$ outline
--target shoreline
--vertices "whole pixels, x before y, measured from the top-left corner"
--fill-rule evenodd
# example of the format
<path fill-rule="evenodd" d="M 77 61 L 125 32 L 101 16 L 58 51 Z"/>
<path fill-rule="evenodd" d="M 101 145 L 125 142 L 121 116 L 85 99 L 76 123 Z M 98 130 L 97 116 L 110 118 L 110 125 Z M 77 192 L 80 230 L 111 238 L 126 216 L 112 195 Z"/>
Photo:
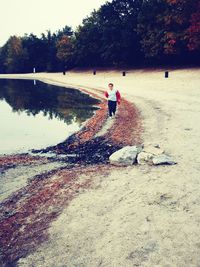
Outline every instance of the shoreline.
<path fill-rule="evenodd" d="M 140 124 L 137 110 L 132 104 L 122 98 L 122 104 L 119 108 L 118 114 L 112 122 L 107 120 L 107 102 L 103 97 L 103 92 L 99 90 L 92 91 L 82 87 L 77 89 L 100 100 L 99 108 L 91 118 L 87 120 L 82 128 L 77 132 L 72 135 L 63 142 L 53 146 L 38 150 L 32 149 L 33 156 L 29 153 L 5 155 L 0 155 L 0 173 L 9 173 L 10 170 L 17 174 L 18 169 L 25 169 L 27 178 L 21 182 L 21 188 L 15 182 L 12 187 L 16 186 L 15 191 L 9 190 L 10 195 L 6 195 L 4 199 L 0 198 L 1 203 L 0 208 L 1 214 L 0 218 L 1 232 L 0 230 L 1 241 L 4 247 L 12 247 L 12 251 L 7 250 L 3 250 L 3 257 L 2 261 L 8 264 L 13 264 L 20 255 L 25 256 L 29 253 L 34 251 L 40 243 L 48 240 L 46 230 L 40 231 L 40 238 L 32 232 L 32 239 L 33 239 L 31 248 L 25 250 L 24 246 L 28 247 L 31 245 L 26 241 L 28 233 L 25 226 L 23 238 L 19 233 L 19 229 L 12 229 L 10 222 L 14 220 L 18 225 L 24 224 L 24 220 L 28 218 L 32 221 L 28 226 L 33 232 L 35 216 L 35 211 L 33 207 L 31 211 L 25 206 L 32 201 L 42 214 L 44 208 L 39 201 L 34 198 L 34 194 L 36 194 L 56 210 L 56 214 L 49 212 L 48 217 L 40 216 L 38 222 L 42 228 L 46 229 L 49 224 L 57 218 L 66 205 L 66 198 L 72 200 L 76 194 L 78 177 L 73 173 L 78 173 L 79 175 L 88 174 L 97 170 L 102 174 L 102 170 L 109 172 L 110 169 L 118 169 L 108 165 L 108 160 L 109 156 L 124 145 L 133 145 L 136 140 L 141 140 L 140 135 Z M 49 200 L 47 196 L 43 196 L 45 189 L 51 182 L 54 189 L 63 190 L 63 182 L 60 180 L 70 181 L 70 193 L 66 192 L 66 197 L 59 199 L 60 207 L 55 204 L 55 200 Z M 33 171 L 28 171 L 29 166 L 33 165 L 37 167 L 45 164 L 48 166 L 45 170 L 45 174 L 43 169 L 35 176 L 31 177 Z M 137 135 L 132 137 L 132 128 L 124 126 L 124 121 L 132 119 L 134 114 L 134 126 L 137 131 Z M 80 189 L 88 188 L 92 185 L 91 175 L 79 185 Z M 19 216 L 15 205 L 9 205 L 16 201 L 21 203 L 19 207 L 26 211 Z M 118 124 L 122 124 L 127 135 L 124 139 L 118 129 Z M 55 176 L 60 176 L 59 181 L 60 187 L 50 180 Z M 18 245 L 15 248 L 11 241 L 15 235 L 19 236 L 15 238 Z M 52 84 L 52 81 L 40 79 L 40 81 Z M 49 182 L 46 184 L 40 185 L 44 179 Z M 54 81 L 54 85 L 60 86 L 62 85 Z M 37 185 L 38 190 L 31 189 Z M 29 196 L 26 200 L 22 199 L 27 195 Z M 54 154 L 54 156 L 50 156 L 49 152 Z M 75 178 L 71 182 L 71 176 Z M 55 164 L 52 169 L 51 164 Z M 44 189 L 39 189 L 42 185 Z M 52 190 L 51 195 L 55 195 Z"/>
<path fill-rule="evenodd" d="M 198 89 L 200 84 L 200 69 L 182 69 L 169 72 L 169 79 L 164 79 L 163 71 L 152 71 L 146 72 L 142 70 L 131 71 L 124 77 L 117 71 L 101 72 L 94 76 L 89 72 L 80 73 L 70 72 L 64 76 L 60 73 L 48 74 L 36 74 L 37 77 L 68 84 L 76 85 L 81 88 L 89 88 L 92 93 L 96 90 L 105 90 L 108 82 L 112 81 L 120 91 L 125 100 L 135 104 L 139 110 L 143 123 L 142 139 L 144 143 L 157 143 L 165 150 L 176 158 L 178 164 L 172 167 L 167 166 L 153 167 L 147 166 L 113 167 L 108 165 L 85 167 L 80 167 L 80 171 L 75 178 L 69 170 L 59 170 L 33 179 L 30 185 L 33 191 L 20 191 L 3 207 L 4 213 L 3 228 L 10 238 L 4 240 L 7 251 L 5 258 L 11 256 L 10 260 L 17 260 L 17 266 L 41 265 L 46 266 L 64 265 L 99 266 L 167 266 L 196 267 L 199 262 L 199 245 L 198 234 L 200 230 L 198 219 L 200 215 L 199 206 L 200 193 L 198 189 L 200 184 L 199 177 L 199 164 L 200 160 L 198 150 L 200 127 L 197 122 L 200 114 L 200 93 Z M 133 124 L 130 117 L 123 125 L 117 125 L 116 129 L 126 138 L 127 129 Z M 25 235 L 27 243 L 20 249 Z M 73 182 L 67 186 L 67 181 L 71 176 Z M 44 241 L 40 237 L 43 230 L 45 234 Z M 67 190 L 73 194 L 67 199 Z M 60 201 L 63 203 L 62 209 L 58 209 Z M 29 223 L 25 220 L 29 211 Z M 45 220 L 49 222 L 48 227 L 44 225 Z M 56 202 L 58 206 L 53 206 L 51 201 Z M 20 206 L 20 197 L 23 201 Z M 27 230 L 31 228 L 30 235 Z M 123 131 L 124 124 L 127 128 Z"/>
<path fill-rule="evenodd" d="M 45 148 L 39 149 L 31 149 L 30 151 L 34 153 L 39 152 L 43 153 L 51 151 L 57 153 L 58 153 L 57 148 L 63 150 L 63 153 L 66 153 L 63 149 L 65 146 L 76 147 L 76 143 L 81 144 L 91 140 L 92 139 L 97 137 L 103 137 L 109 142 L 113 143 L 113 145 L 134 145 L 141 144 L 141 136 L 142 128 L 140 115 L 135 105 L 130 103 L 126 100 L 122 98 L 122 105 L 118 107 L 118 113 L 112 122 L 107 121 L 108 115 L 107 101 L 105 98 L 102 90 L 96 89 L 92 89 L 92 87 L 71 85 L 62 82 L 56 81 L 52 81 L 52 79 L 46 78 L 38 78 L 34 77 L 39 81 L 57 86 L 60 86 L 64 88 L 70 88 L 79 90 L 83 93 L 87 94 L 96 99 L 100 100 L 100 103 L 97 105 L 99 108 L 90 119 L 85 122 L 78 132 L 76 132 L 70 136 L 63 142 Z M 33 76 L 28 74 L 28 77 L 14 74 L 15 75 L 6 75 L 6 78 L 15 79 L 29 79 L 33 80 Z M 123 137 L 117 129 L 117 124 L 122 124 L 124 130 L 129 133 L 125 141 Z M 135 130 L 129 126 L 127 128 L 125 121 L 127 116 L 127 120 L 132 120 Z M 14 156 L 12 155 L 30 154 L 28 153 L 12 153 L 10 154 L 2 154 L 1 157 Z M 131 137 L 133 130 L 136 136 Z M 76 140 L 73 145 L 72 139 Z M 0 76 L 1 79 L 4 75 Z"/>

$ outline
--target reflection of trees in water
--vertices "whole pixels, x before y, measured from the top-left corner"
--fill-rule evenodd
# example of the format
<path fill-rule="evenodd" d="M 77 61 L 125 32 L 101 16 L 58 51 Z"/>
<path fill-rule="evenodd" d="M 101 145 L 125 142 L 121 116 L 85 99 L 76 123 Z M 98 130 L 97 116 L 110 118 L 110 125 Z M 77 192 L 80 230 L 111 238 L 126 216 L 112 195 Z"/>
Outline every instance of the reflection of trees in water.
<path fill-rule="evenodd" d="M 14 112 L 19 112 L 26 111 L 27 115 L 32 115 L 34 116 L 41 112 L 50 119 L 56 118 L 65 121 L 68 125 L 73 121 L 82 122 L 91 117 L 95 109 L 97 109 L 93 106 L 99 103 L 98 100 L 94 99 L 87 95 L 82 93 L 78 90 L 68 89 L 46 84 L 41 82 L 37 82 L 37 86 L 33 84 L 33 81 L 25 80 L 0 80 L 0 99 L 5 100 L 12 108 Z"/>

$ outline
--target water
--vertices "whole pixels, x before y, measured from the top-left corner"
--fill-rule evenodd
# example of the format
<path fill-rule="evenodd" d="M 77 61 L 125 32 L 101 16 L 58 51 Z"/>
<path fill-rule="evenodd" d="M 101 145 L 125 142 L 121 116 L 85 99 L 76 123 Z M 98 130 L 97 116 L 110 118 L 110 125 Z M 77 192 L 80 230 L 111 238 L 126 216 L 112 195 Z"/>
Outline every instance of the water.
<path fill-rule="evenodd" d="M 69 88 L 64 88 L 46 84 L 38 81 L 28 80 L 16 80 L 0 79 L 0 154 L 5 154 L 26 152 L 31 149 L 39 149 L 62 142 L 73 133 L 79 130 L 83 122 L 85 121 L 93 115 L 96 109 L 95 105 L 99 102 L 87 95 L 82 93 L 78 90 Z"/>

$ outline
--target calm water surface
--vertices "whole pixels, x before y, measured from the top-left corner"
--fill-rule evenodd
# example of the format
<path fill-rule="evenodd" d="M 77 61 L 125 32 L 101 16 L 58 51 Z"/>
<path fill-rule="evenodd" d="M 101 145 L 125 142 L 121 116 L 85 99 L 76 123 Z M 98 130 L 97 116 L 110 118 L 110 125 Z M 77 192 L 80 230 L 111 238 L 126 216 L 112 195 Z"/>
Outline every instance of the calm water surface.
<path fill-rule="evenodd" d="M 35 149 L 44 148 L 50 145 L 54 145 L 65 140 L 71 134 L 80 129 L 82 123 L 92 116 L 96 109 L 95 105 L 99 102 L 87 95 L 82 93 L 78 90 L 59 87 L 32 80 L 16 80 L 0 79 L 0 154 L 11 153 L 17 153 L 26 152 L 31 149 Z"/>

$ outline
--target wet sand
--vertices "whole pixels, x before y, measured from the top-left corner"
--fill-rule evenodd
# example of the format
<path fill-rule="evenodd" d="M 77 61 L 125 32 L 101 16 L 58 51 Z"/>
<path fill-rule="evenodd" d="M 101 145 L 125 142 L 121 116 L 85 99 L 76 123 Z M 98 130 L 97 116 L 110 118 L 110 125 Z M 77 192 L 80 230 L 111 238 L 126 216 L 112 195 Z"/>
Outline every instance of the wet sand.
<path fill-rule="evenodd" d="M 71 177 L 65 169 L 60 175 L 56 172 L 48 179 L 40 179 L 40 191 L 31 184 L 35 191 L 29 195 L 24 194 L 24 199 L 30 198 L 32 204 L 34 194 L 41 200 L 41 204 L 31 206 L 28 223 L 25 218 L 29 205 L 20 206 L 16 199 L 12 196 L 6 205 L 8 218 L 4 217 L 4 226 L 16 242 L 12 241 L 12 247 L 6 250 L 11 252 L 3 258 L 12 255 L 18 266 L 136 266 L 177 266 L 184 267 L 193 266 L 197 267 L 200 261 L 199 251 L 200 247 L 199 239 L 200 225 L 200 198 L 199 181 L 200 162 L 199 145 L 200 127 L 198 123 L 200 112 L 200 69 L 194 69 L 170 70 L 168 79 L 164 79 L 164 70 L 142 70 L 128 71 L 125 77 L 119 71 L 99 71 L 93 76 L 92 71 L 84 72 L 67 72 L 65 76 L 60 73 L 49 74 L 43 73 L 12 76 L 13 77 L 35 78 L 52 83 L 80 88 L 96 93 L 106 89 L 108 82 L 113 82 L 125 99 L 135 104 L 139 111 L 142 120 L 140 141 L 144 143 L 157 143 L 168 153 L 175 158 L 178 164 L 173 166 L 133 166 L 120 168 L 105 166 L 92 166 L 88 169 L 84 167 L 76 175 L 76 183 L 72 183 L 73 189 L 68 188 L 75 197 L 66 199 L 67 177 Z M 58 210 L 59 204 L 55 205 L 54 216 L 47 208 L 49 199 L 52 199 L 53 187 L 62 188 L 64 197 L 53 195 L 56 203 L 62 202 L 62 209 Z M 16 253 L 15 247 L 20 246 L 23 239 L 16 239 L 20 235 L 25 235 L 30 241 L 27 246 Z M 18 221 L 18 228 L 10 215 L 11 210 L 15 210 Z M 127 132 L 123 130 L 124 124 L 116 127 L 125 139 Z M 45 228 L 46 236 L 39 239 Z M 28 235 L 28 228 L 32 232 L 38 235 Z M 133 125 L 130 117 L 126 124 Z M 4 240 L 4 245 L 10 244 Z M 54 180 L 59 186 L 55 187 Z M 6 210 L 4 205 L 4 215 Z"/>

